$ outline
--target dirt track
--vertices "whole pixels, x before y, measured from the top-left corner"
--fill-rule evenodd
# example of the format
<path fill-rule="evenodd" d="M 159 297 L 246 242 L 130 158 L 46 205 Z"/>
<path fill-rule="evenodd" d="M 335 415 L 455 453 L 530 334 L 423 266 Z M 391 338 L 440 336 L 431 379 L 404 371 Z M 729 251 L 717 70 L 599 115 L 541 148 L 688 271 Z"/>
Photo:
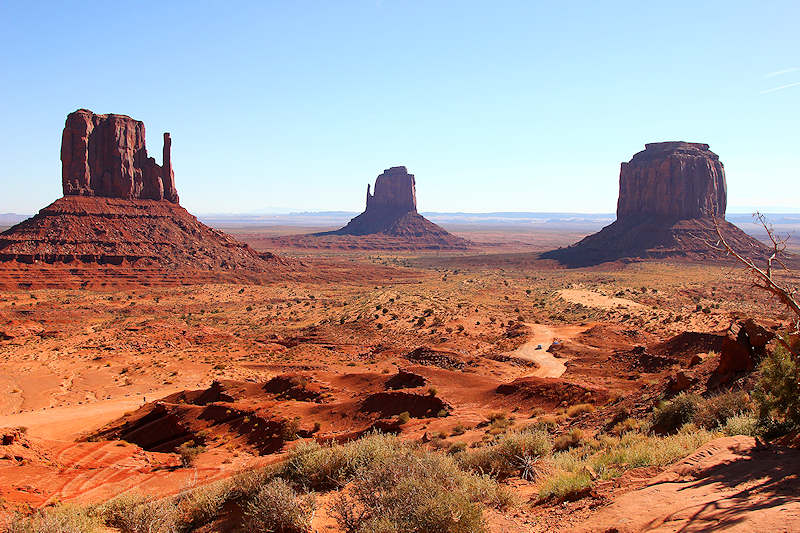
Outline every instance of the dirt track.
<path fill-rule="evenodd" d="M 556 339 L 557 335 L 553 327 L 542 324 L 526 323 L 531 331 L 531 336 L 528 341 L 509 354 L 510 355 L 535 362 L 540 366 L 531 375 L 537 377 L 561 377 L 567 369 L 563 361 L 547 351 Z M 560 327 L 557 334 L 564 336 L 571 336 L 578 332 L 575 327 L 566 328 Z"/>

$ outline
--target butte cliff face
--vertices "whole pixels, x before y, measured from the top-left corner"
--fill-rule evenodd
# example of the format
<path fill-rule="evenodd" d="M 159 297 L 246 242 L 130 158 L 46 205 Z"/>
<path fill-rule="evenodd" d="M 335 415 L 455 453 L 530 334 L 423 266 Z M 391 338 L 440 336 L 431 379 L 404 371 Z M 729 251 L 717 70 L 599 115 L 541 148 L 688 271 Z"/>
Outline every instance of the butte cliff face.
<path fill-rule="evenodd" d="M 252 272 L 272 271 L 274 266 L 283 262 L 271 254 L 259 254 L 248 246 L 219 231 L 204 225 L 179 205 L 171 162 L 171 137 L 164 133 L 163 164 L 159 165 L 146 153 L 144 124 L 127 116 L 114 114 L 100 115 L 81 109 L 68 115 L 63 133 L 61 150 L 63 197 L 44 208 L 36 215 L 0 234 L 0 261 L 24 263 L 46 263 L 130 265 L 188 271 L 223 271 L 240 270 Z"/>
<path fill-rule="evenodd" d="M 655 217 L 682 219 L 702 218 L 725 213 L 727 192 L 724 168 L 717 155 L 710 151 L 707 144 L 680 142 L 647 143 L 645 150 L 635 154 L 629 162 L 621 164 L 617 220 Z"/>
<path fill-rule="evenodd" d="M 416 201 L 416 187 L 414 175 L 408 173 L 406 167 L 400 166 L 387 169 L 376 178 L 374 195 L 370 193 L 370 185 L 367 186 L 366 212 L 416 212 L 417 208 Z"/>
<path fill-rule="evenodd" d="M 541 257 L 555 259 L 569 266 L 585 266 L 621 259 L 672 257 L 686 257 L 692 259 L 712 259 L 724 256 L 714 246 L 717 240 L 715 218 L 728 242 L 738 251 L 749 255 L 763 252 L 763 245 L 732 224 L 724 220 L 727 200 L 727 188 L 723 164 L 716 153 L 710 152 L 708 144 L 674 141 L 646 144 L 645 150 L 635 154 L 629 162 L 622 162 L 620 171 L 617 221 L 570 247 L 547 252 Z"/>
<path fill-rule="evenodd" d="M 362 239 L 363 247 L 416 248 L 442 249 L 449 248 L 462 249 L 468 246 L 469 242 L 452 234 L 418 214 L 416 200 L 416 184 L 414 174 L 409 174 L 405 166 L 397 166 L 385 170 L 376 180 L 373 194 L 368 184 L 367 188 L 366 207 L 364 212 L 351 220 L 345 227 L 335 231 L 315 234 L 316 237 L 325 236 L 374 236 L 369 241 Z M 352 242 L 347 247 L 360 247 L 358 243 Z"/>
<path fill-rule="evenodd" d="M 145 141 L 145 124 L 125 115 L 111 114 L 99 115 L 85 109 L 80 109 L 68 115 L 62 135 L 61 157 L 62 165 L 62 185 L 64 195 L 96 196 L 111 198 L 165 200 L 178 204 L 178 199 L 171 162 L 171 139 L 169 133 L 164 133 L 163 166 L 159 166 L 152 157 L 148 157 Z"/>

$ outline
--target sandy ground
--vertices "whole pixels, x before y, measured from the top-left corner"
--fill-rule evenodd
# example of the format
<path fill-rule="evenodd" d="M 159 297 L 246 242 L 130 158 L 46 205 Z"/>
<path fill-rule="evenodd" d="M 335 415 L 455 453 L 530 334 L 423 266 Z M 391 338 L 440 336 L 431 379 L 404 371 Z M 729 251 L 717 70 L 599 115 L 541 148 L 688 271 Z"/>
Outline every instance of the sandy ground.
<path fill-rule="evenodd" d="M 797 496 L 800 485 L 800 451 L 776 446 L 768 448 L 760 447 L 752 437 L 739 436 L 718 439 L 710 442 L 654 479 L 648 486 L 622 495 L 575 531 L 596 533 L 614 531 L 619 533 L 650 532 L 704 532 L 709 531 L 744 532 L 800 532 L 800 500 Z"/>
<path fill-rule="evenodd" d="M 163 416 L 146 432 L 125 441 L 95 435 L 90 443 L 80 439 L 104 424 L 122 424 L 120 416 L 176 391 L 208 389 L 214 381 L 260 385 L 278 376 L 292 375 L 320 395 L 318 400 L 243 398 L 226 407 L 254 421 L 299 419 L 302 430 L 318 427 L 313 438 L 354 438 L 379 419 L 386 420 L 430 402 L 429 390 L 449 406 L 447 416 L 432 416 L 423 408 L 401 427 L 401 438 L 417 441 L 434 438 L 442 448 L 491 442 L 496 436 L 485 422 L 496 412 L 506 413 L 520 427 L 544 413 L 565 419 L 558 431 L 566 431 L 576 422 L 563 416 L 565 407 L 584 400 L 588 389 L 597 409 L 584 424 L 591 432 L 608 422 L 611 398 L 632 399 L 668 380 L 678 366 L 643 370 L 632 350 L 635 346 L 651 345 L 686 331 L 713 332 L 730 323 L 731 316 L 773 316 L 775 306 L 750 294 L 746 278 L 740 283 L 724 268 L 664 264 L 635 265 L 611 271 L 534 268 L 514 254 L 475 259 L 428 254 L 424 258 L 382 253 L 354 254 L 339 263 L 312 257 L 306 260 L 313 280 L 273 281 L 261 284 L 217 283 L 115 287 L 39 288 L 17 283 L 30 273 L 20 265 L 17 278 L 0 290 L 0 354 L 4 366 L 0 381 L 0 427 L 27 427 L 26 438 L 0 452 L 0 503 L 37 507 L 53 501 L 97 502 L 138 486 L 155 495 L 173 494 L 189 485 L 227 476 L 265 461 L 274 461 L 297 441 L 279 443 L 279 450 L 255 448 L 248 425 L 215 423 L 209 418 L 188 416 L 205 407 L 173 405 L 175 415 Z M 400 369 L 417 374 L 425 383 L 404 389 L 415 401 L 407 407 L 384 402 L 385 414 L 362 410 L 366 399 L 387 392 L 387 381 Z M 205 439 L 196 468 L 179 468 L 176 450 L 153 442 L 167 434 Z M 492 522 L 492 531 L 533 531 L 544 510 L 534 502 Z M 643 496 L 607 519 L 607 524 L 649 501 Z M 438 355 L 423 360 L 410 357 L 419 347 Z M 527 377 L 548 378 L 542 382 L 525 383 Z M 707 497 L 727 489 L 716 485 Z M 391 272 L 392 278 L 379 279 L 380 272 Z M 547 352 L 557 339 L 562 347 Z M 339 281 L 324 279 L 334 271 Z M 536 369 L 519 359 L 537 362 Z"/>
<path fill-rule="evenodd" d="M 126 398 L 102 401 L 92 404 L 51 408 L 46 408 L 34 411 L 28 411 L 10 415 L 0 416 L 0 427 L 25 427 L 29 436 L 41 439 L 71 441 L 104 425 L 128 412 L 136 409 L 148 400 L 145 395 L 132 398 Z M 151 400 L 162 397 L 182 389 L 172 387 L 150 392 Z"/>
<path fill-rule="evenodd" d="M 559 295 L 568 302 L 603 309 L 625 308 L 640 309 L 645 306 L 627 298 L 612 297 L 587 289 L 573 288 L 575 289 L 564 289 L 559 291 Z"/>

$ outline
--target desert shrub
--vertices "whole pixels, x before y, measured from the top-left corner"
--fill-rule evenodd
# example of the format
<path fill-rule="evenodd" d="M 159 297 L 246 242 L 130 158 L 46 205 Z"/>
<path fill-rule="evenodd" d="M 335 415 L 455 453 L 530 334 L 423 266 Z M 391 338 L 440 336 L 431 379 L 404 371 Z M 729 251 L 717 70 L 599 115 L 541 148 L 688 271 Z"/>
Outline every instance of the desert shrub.
<path fill-rule="evenodd" d="M 731 391 L 706 398 L 699 404 L 692 421 L 697 425 L 708 429 L 712 429 L 723 426 L 732 417 L 748 410 L 749 396 L 744 391 Z"/>
<path fill-rule="evenodd" d="M 755 437 L 760 435 L 761 429 L 759 425 L 757 417 L 752 413 L 741 413 L 733 416 L 727 419 L 721 430 L 728 436 L 743 435 Z"/>
<path fill-rule="evenodd" d="M 583 439 L 584 436 L 583 431 L 577 428 L 573 428 L 573 429 L 557 438 L 553 444 L 553 448 L 558 451 L 561 451 L 569 449 L 579 445 Z"/>
<path fill-rule="evenodd" d="M 246 469 L 238 472 L 232 477 L 231 484 L 232 498 L 245 498 L 253 495 L 264 485 L 275 477 L 281 467 L 278 464 L 264 468 L 254 469 Z"/>
<path fill-rule="evenodd" d="M 545 432 L 540 430 L 507 433 L 496 444 L 468 451 L 458 456 L 459 462 L 463 468 L 499 479 L 503 479 L 515 475 L 528 479 L 535 477 L 535 464 L 537 460 L 551 452 L 552 446 L 549 435 Z"/>
<path fill-rule="evenodd" d="M 408 411 L 404 411 L 397 416 L 397 423 L 401 425 L 408 423 L 411 417 L 410 413 Z"/>
<path fill-rule="evenodd" d="M 157 500 L 134 494 L 124 494 L 107 502 L 99 507 L 98 511 L 107 525 L 115 527 L 124 533 L 177 533 L 184 528 L 179 509 L 174 502 L 167 499 Z"/>
<path fill-rule="evenodd" d="M 352 479 L 353 475 L 363 466 L 377 463 L 387 457 L 393 457 L 412 445 L 393 436 L 376 433 L 342 445 L 322 445 L 315 442 L 300 444 L 290 451 L 279 475 L 287 480 L 297 483 L 308 489 L 325 490 L 338 487 Z"/>
<path fill-rule="evenodd" d="M 258 490 L 246 504 L 244 514 L 248 531 L 257 531 L 281 533 L 303 533 L 311 531 L 311 523 L 314 507 L 313 495 L 300 495 L 283 479 L 277 478 L 272 480 Z"/>
<path fill-rule="evenodd" d="M 102 524 L 100 517 L 89 509 L 71 505 L 60 505 L 55 507 L 41 510 L 29 516 L 18 514 L 14 515 L 4 530 L 9 533 L 91 533 L 99 530 Z"/>
<path fill-rule="evenodd" d="M 503 496 L 496 483 L 485 477 L 464 472 L 450 456 L 405 447 L 392 457 L 380 457 L 372 464 L 363 466 L 356 472 L 352 484 L 334 499 L 332 507 L 333 514 L 341 528 L 348 533 L 389 532 L 418 532 L 467 533 L 487 531 L 480 503 L 501 504 L 508 501 L 508 495 Z"/>
<path fill-rule="evenodd" d="M 568 472 L 562 471 L 551 477 L 543 484 L 539 491 L 539 498 L 543 500 L 551 499 L 560 501 L 577 499 L 586 494 L 592 486 L 592 480 L 588 471 Z"/>
<path fill-rule="evenodd" d="M 281 431 L 281 438 L 286 441 L 295 441 L 298 437 L 298 433 L 300 426 L 300 419 L 296 417 L 290 420 L 286 420 L 282 426 Z"/>
<path fill-rule="evenodd" d="M 753 397 L 757 405 L 759 416 L 765 426 L 785 427 L 800 426 L 800 384 L 796 381 L 797 371 L 796 361 L 784 347 L 779 346 L 768 354 L 759 366 L 759 381 L 753 393 Z"/>
<path fill-rule="evenodd" d="M 661 433 L 673 433 L 685 424 L 692 421 L 700 405 L 703 401 L 702 397 L 696 394 L 681 393 L 670 401 L 662 402 L 654 409 L 652 417 L 652 426 L 655 431 Z"/>
<path fill-rule="evenodd" d="M 178 508 L 183 521 L 192 529 L 205 524 L 215 519 L 219 514 L 225 504 L 236 495 L 232 478 L 201 486 L 181 495 L 178 500 Z"/>
<path fill-rule="evenodd" d="M 579 416 L 583 414 L 592 412 L 596 409 L 592 404 L 584 403 L 569 406 L 566 412 L 567 416 L 571 418 Z"/>
<path fill-rule="evenodd" d="M 194 440 L 189 440 L 180 445 L 176 450 L 180 457 L 181 463 L 184 467 L 189 467 L 194 464 L 198 455 L 204 451 L 205 447 L 195 444 Z"/>

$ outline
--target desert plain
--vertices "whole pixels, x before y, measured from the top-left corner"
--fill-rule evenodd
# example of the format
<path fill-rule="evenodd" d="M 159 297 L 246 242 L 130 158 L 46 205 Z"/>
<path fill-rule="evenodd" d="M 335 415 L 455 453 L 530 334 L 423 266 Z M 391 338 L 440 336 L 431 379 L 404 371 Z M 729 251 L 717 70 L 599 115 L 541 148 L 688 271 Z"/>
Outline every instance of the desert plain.
<path fill-rule="evenodd" d="M 252 281 L 124 274 L 124 267 L 108 267 L 87 278 L 79 269 L 56 265 L 4 266 L 0 273 L 0 351 L 4 360 L 0 386 L 0 501 L 6 514 L 61 504 L 91 505 L 124 495 L 175 497 L 284 460 L 291 449 L 306 441 L 345 443 L 380 430 L 439 453 L 455 455 L 495 444 L 507 435 L 538 425 L 554 436 L 579 435 L 582 447 L 624 420 L 645 420 L 658 402 L 674 396 L 676 376 L 689 377 L 680 390 L 712 391 L 725 335 L 731 326 L 748 317 L 777 330 L 791 318 L 776 302 L 753 290 L 747 272 L 731 261 L 701 264 L 677 260 L 614 262 L 587 268 L 566 268 L 538 257 L 538 252 L 575 241 L 572 232 L 472 228 L 457 235 L 476 243 L 470 251 L 434 252 L 269 248 L 294 262 L 293 268 Z M 545 475 L 504 474 L 499 481 L 516 495 L 514 507 L 485 509 L 489 531 L 641 531 L 704 531 L 727 524 L 733 530 L 789 531 L 800 517 L 800 504 L 787 496 L 797 490 L 800 451 L 773 443 L 767 452 L 751 436 L 728 436 L 718 432 L 700 438 L 668 462 L 621 466 L 610 475 L 592 474 L 592 488 L 574 498 L 540 498 Z M 313 531 L 342 531 L 328 504 L 344 487 L 318 493 Z M 196 531 L 225 531 L 237 528 L 243 511 L 228 505 L 196 527 Z M 284 228 L 225 228 L 254 247 L 285 232 Z M 202 450 L 189 465 L 182 463 L 179 447 L 190 440 Z"/>

